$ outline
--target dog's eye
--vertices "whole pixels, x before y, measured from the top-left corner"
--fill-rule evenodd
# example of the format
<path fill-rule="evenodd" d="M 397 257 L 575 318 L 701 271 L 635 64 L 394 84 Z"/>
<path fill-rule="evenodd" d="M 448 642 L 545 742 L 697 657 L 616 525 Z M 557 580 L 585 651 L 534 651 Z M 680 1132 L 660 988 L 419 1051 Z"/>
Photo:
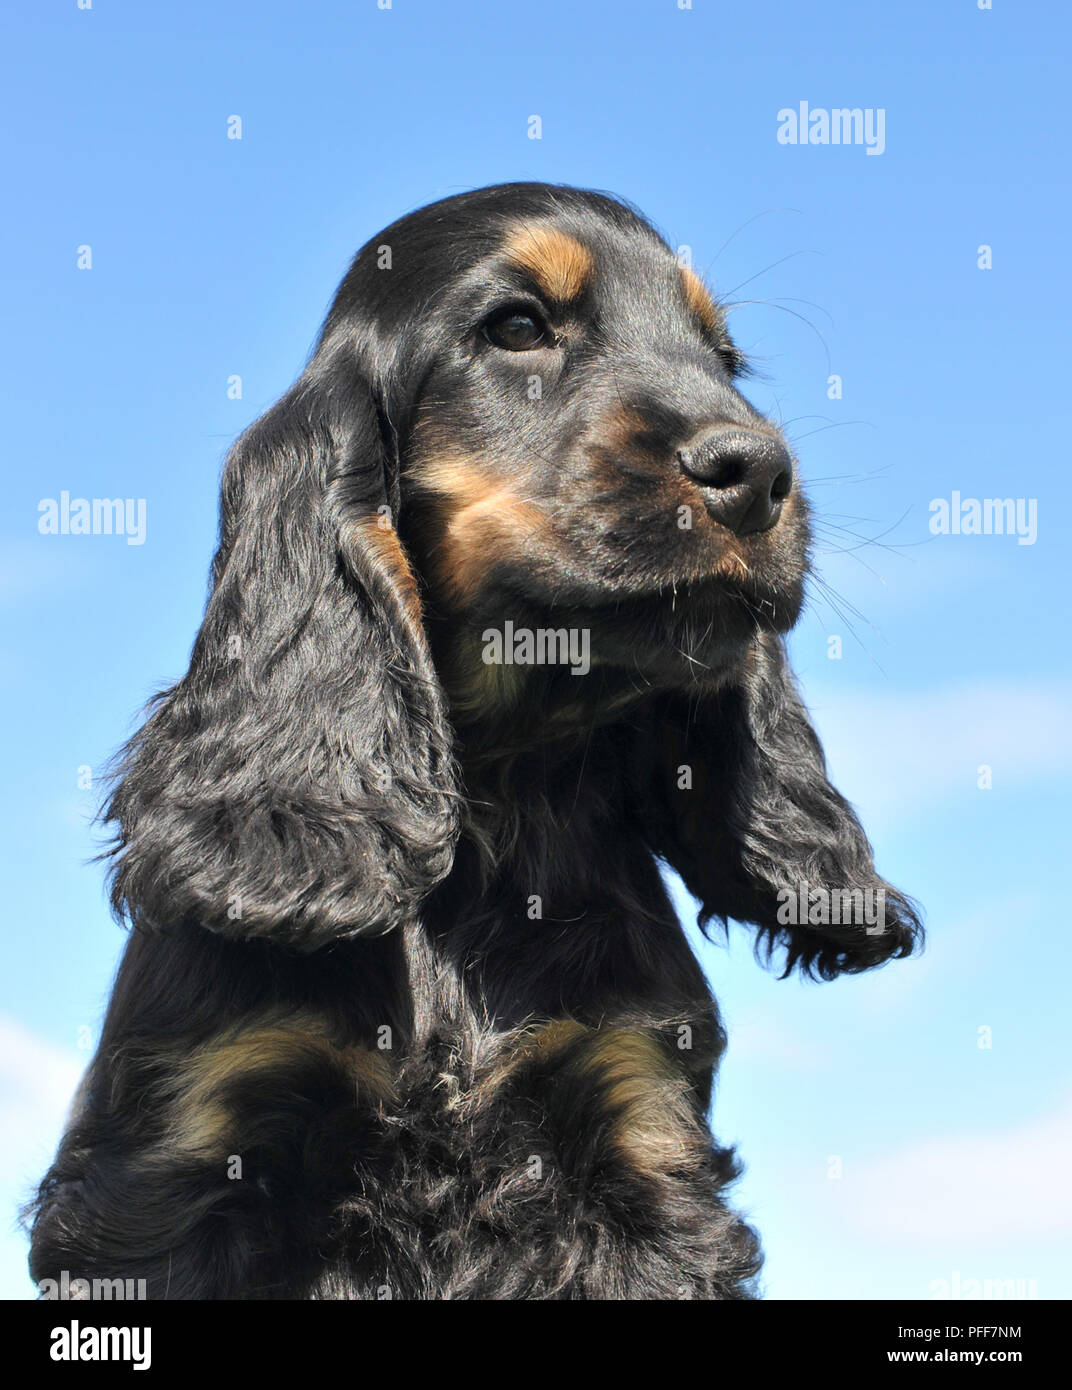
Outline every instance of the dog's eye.
<path fill-rule="evenodd" d="M 552 336 L 545 321 L 533 311 L 516 307 L 507 309 L 493 316 L 484 326 L 485 338 L 495 346 L 511 352 L 527 351 L 550 344 Z"/>

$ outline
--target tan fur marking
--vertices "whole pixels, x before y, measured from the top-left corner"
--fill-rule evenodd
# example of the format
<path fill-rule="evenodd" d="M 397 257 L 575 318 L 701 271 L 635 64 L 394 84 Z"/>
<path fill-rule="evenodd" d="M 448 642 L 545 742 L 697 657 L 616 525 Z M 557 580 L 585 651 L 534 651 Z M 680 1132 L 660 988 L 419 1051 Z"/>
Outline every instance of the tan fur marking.
<path fill-rule="evenodd" d="M 590 1035 L 594 1030 L 576 1020 L 566 1018 L 554 1020 L 535 1031 L 531 1036 L 528 1050 L 530 1054 L 545 1060 L 556 1052 L 568 1047 L 580 1037 Z"/>
<path fill-rule="evenodd" d="M 169 1149 L 207 1158 L 225 1152 L 233 1136 L 234 1118 L 228 1104 L 228 1089 L 263 1072 L 279 1072 L 281 1085 L 286 1085 L 286 1073 L 311 1062 L 346 1074 L 362 1093 L 378 1104 L 393 1098 L 394 1088 L 391 1064 L 384 1053 L 358 1046 L 337 1047 L 326 1035 L 323 1021 L 311 1015 L 295 1015 L 260 1026 L 236 1030 L 198 1048 L 177 1076 L 166 1144 Z"/>
<path fill-rule="evenodd" d="M 513 264 L 528 273 L 553 301 L 567 303 L 579 297 L 589 282 L 594 270 L 594 259 L 590 250 L 575 238 L 557 228 L 539 224 L 526 225 L 515 228 L 508 236 L 503 249 Z"/>
<path fill-rule="evenodd" d="M 592 1031 L 580 1022 L 569 1019 L 560 1019 L 525 1029 L 515 1036 L 511 1047 L 478 1083 L 470 1094 L 471 1101 L 479 1106 L 492 1094 L 511 1079 L 517 1072 L 532 1062 L 546 1063 L 557 1052 L 566 1048 L 579 1038 L 587 1035 Z"/>
<path fill-rule="evenodd" d="M 691 1169 L 699 1165 L 707 1148 L 706 1135 L 698 1124 L 689 1100 L 689 1083 L 683 1068 L 677 1067 L 666 1045 L 650 1033 L 619 1027 L 593 1028 L 571 1019 L 559 1019 L 519 1034 L 511 1050 L 470 1093 L 463 1103 L 480 1106 L 490 1101 L 495 1091 L 530 1066 L 554 1066 L 557 1054 L 576 1049 L 562 1064 L 591 1083 L 594 1103 L 601 1106 L 607 1122 L 609 1142 L 623 1161 L 636 1172 L 652 1174 Z"/>
<path fill-rule="evenodd" d="M 494 479 L 474 461 L 464 457 L 444 456 L 423 461 L 414 485 L 437 500 L 443 531 L 432 559 L 441 586 L 454 602 L 464 605 L 480 587 L 481 580 L 497 554 L 515 552 L 523 548 L 525 541 L 546 524 L 546 515 L 538 505 L 519 496 L 509 485 Z"/>
<path fill-rule="evenodd" d="M 605 1103 L 612 1116 L 612 1143 L 624 1159 L 637 1171 L 652 1174 L 695 1167 L 699 1163 L 705 1146 L 688 1101 L 688 1082 L 683 1072 L 674 1066 L 665 1045 L 649 1034 L 625 1029 L 612 1029 L 597 1035 L 587 1063 L 605 1085 Z"/>
<path fill-rule="evenodd" d="M 347 527 L 349 534 L 344 534 L 343 541 L 359 551 L 363 543 L 375 558 L 380 572 L 391 582 L 401 598 L 405 610 L 412 622 L 421 623 L 421 601 L 413 571 L 397 534 L 384 515 L 376 513 L 353 520 Z"/>
<path fill-rule="evenodd" d="M 680 266 L 679 271 L 686 299 L 690 307 L 708 330 L 714 332 L 718 324 L 718 313 L 709 291 L 701 279 L 690 267 Z"/>

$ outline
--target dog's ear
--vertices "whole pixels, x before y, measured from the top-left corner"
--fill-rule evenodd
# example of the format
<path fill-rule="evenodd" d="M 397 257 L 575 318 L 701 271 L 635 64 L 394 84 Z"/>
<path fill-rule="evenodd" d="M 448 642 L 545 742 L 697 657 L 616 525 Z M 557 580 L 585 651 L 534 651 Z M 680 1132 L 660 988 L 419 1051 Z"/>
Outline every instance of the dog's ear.
<path fill-rule="evenodd" d="M 702 906 L 701 922 L 732 919 L 758 926 L 757 953 L 822 979 L 857 971 L 909 954 L 922 933 L 915 906 L 876 874 L 871 846 L 850 804 L 829 784 L 821 745 L 798 696 L 781 639 L 766 634 L 756 640 L 739 678 L 715 693 L 696 698 L 666 697 L 656 710 L 654 727 L 643 740 L 649 746 L 648 775 L 656 785 L 655 803 L 646 803 L 651 847 L 675 869 Z"/>
<path fill-rule="evenodd" d="M 314 361 L 298 384 L 235 444 L 224 470 L 219 544 L 206 614 L 185 677 L 158 697 L 149 719 L 127 747 L 106 816 L 116 823 L 112 903 L 137 926 L 151 929 L 192 922 L 232 937 L 266 937 L 304 949 L 398 925 L 451 866 L 458 825 L 458 798 L 444 700 L 427 650 L 414 577 L 394 527 L 398 497 L 386 425 L 369 385 L 350 367 L 341 381 Z"/>

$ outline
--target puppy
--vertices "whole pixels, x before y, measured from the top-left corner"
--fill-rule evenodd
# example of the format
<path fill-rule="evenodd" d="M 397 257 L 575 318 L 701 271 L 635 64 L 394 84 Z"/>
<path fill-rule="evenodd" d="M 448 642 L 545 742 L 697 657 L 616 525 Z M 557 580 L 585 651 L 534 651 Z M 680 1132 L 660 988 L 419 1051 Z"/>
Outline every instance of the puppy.
<path fill-rule="evenodd" d="M 712 1078 L 725 1043 L 718 1012 L 672 908 L 659 868 L 668 864 L 702 903 L 703 923 L 752 923 L 760 953 L 783 969 L 829 978 L 909 954 L 921 930 L 912 904 L 878 877 L 858 818 L 834 788 L 788 669 L 782 639 L 801 611 L 809 554 L 808 510 L 786 441 L 740 392 L 743 361 L 708 290 L 637 213 L 609 196 L 539 184 L 509 184 L 446 199 L 399 220 L 356 255 L 298 383 L 234 445 L 225 469 L 212 591 L 186 676 L 159 697 L 125 755 L 107 812 L 114 826 L 113 905 L 133 925 L 99 1046 L 35 1208 L 33 1278 L 144 1279 L 149 1296 L 177 1298 L 744 1298 L 756 1293 L 758 1239 L 726 1201 L 736 1162 L 708 1133 Z M 792 920 L 802 884 L 842 904 L 824 923 Z M 877 926 L 860 908 L 881 891 L 885 912 Z"/>

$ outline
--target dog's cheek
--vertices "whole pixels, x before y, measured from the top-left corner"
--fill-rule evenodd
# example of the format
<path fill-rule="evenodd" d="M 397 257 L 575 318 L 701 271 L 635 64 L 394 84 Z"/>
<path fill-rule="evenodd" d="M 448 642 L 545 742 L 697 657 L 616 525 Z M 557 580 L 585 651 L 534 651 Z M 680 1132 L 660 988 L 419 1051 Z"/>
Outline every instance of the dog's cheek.
<path fill-rule="evenodd" d="M 538 500 L 527 497 L 520 486 L 497 475 L 482 461 L 459 454 L 442 454 L 422 459 L 412 466 L 411 489 L 417 504 L 416 543 L 425 556 L 428 575 L 436 603 L 458 613 L 474 605 L 490 573 L 510 566 L 524 570 L 545 541 L 549 530 L 547 512 Z"/>

